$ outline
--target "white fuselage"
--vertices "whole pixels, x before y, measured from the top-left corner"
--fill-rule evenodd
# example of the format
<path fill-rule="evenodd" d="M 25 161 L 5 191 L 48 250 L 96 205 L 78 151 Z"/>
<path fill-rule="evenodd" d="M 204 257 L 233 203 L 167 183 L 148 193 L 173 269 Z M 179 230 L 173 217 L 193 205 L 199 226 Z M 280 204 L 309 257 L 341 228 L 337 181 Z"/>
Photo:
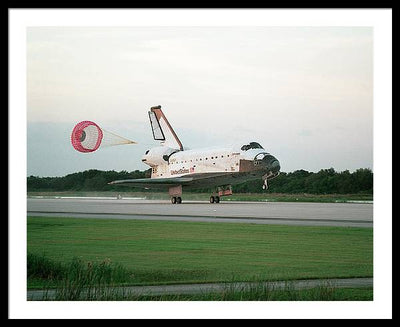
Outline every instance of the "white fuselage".
<path fill-rule="evenodd" d="M 189 174 L 202 173 L 229 172 L 239 172 L 240 164 L 240 159 L 249 160 L 253 160 L 258 154 L 267 153 L 263 148 L 249 149 L 245 151 L 241 150 L 240 147 L 233 146 L 231 147 L 212 147 L 193 150 L 178 151 L 174 153 L 172 149 L 164 147 L 159 147 L 149 150 L 144 156 L 142 161 L 152 167 L 152 171 L 151 178 L 181 177 Z M 169 156 L 166 161 L 163 157 L 163 152 Z"/>

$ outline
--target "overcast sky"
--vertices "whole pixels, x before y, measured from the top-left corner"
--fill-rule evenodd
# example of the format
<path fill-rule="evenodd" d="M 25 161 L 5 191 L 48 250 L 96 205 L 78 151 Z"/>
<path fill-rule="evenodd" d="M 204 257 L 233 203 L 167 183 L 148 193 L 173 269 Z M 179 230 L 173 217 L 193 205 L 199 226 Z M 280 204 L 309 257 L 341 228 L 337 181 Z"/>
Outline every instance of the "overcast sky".
<path fill-rule="evenodd" d="M 160 105 L 186 148 L 229 144 L 246 140 L 256 141 L 281 161 L 281 171 L 289 172 L 299 169 L 314 171 L 332 167 L 339 171 L 373 167 L 373 29 L 368 27 L 105 27 L 28 27 L 27 32 L 27 175 L 46 176 L 61 176 L 86 169 L 123 170 L 148 169 L 140 160 L 144 151 L 157 143 L 152 138 L 147 112 L 151 106 Z M 70 134 L 75 124 L 82 120 L 91 120 L 108 130 L 139 142 L 139 145 L 126 145 L 100 149 L 93 153 L 78 153 L 70 145 Z"/>

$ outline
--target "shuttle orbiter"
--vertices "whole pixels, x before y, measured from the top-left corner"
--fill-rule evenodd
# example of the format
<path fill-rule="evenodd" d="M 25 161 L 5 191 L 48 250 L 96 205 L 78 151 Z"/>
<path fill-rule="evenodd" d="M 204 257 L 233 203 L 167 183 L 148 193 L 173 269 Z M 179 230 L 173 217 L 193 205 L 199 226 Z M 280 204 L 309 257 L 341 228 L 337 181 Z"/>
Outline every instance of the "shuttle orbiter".
<path fill-rule="evenodd" d="M 280 169 L 280 164 L 278 160 L 264 149 L 259 143 L 255 142 L 226 147 L 211 147 L 192 150 L 185 150 L 181 142 L 162 111 L 160 106 L 154 106 L 148 112 L 154 139 L 161 142 L 160 146 L 147 150 L 141 160 L 151 167 L 151 178 L 119 180 L 111 182 L 110 184 L 120 184 L 157 190 L 168 190 L 172 203 L 182 203 L 182 191 L 186 189 L 211 188 L 215 187 L 215 191 L 210 197 L 210 203 L 219 203 L 220 197 L 232 194 L 232 185 L 260 178 L 264 181 L 263 188 L 267 188 L 267 181 L 279 175 Z"/>

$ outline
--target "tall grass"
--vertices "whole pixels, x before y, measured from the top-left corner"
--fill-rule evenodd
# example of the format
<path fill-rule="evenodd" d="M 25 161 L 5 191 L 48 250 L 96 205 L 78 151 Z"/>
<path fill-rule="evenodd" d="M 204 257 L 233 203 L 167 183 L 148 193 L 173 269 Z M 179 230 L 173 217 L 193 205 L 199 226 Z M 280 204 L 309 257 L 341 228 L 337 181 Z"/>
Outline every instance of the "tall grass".
<path fill-rule="evenodd" d="M 347 300 L 372 300 L 372 289 L 354 290 L 336 288 L 333 284 L 326 282 L 315 288 L 300 290 L 296 289 L 293 282 L 285 282 L 283 287 L 272 284 L 254 280 L 248 283 L 238 282 L 229 282 L 219 291 L 206 292 L 199 294 L 175 294 L 153 295 L 135 294 L 130 292 L 129 287 L 119 286 L 131 278 L 131 272 L 119 264 L 112 263 L 109 259 L 98 262 L 85 262 L 78 258 L 74 258 L 68 263 L 61 263 L 48 259 L 44 254 L 40 255 L 28 253 L 28 278 L 36 278 L 47 281 L 48 285 L 43 293 L 41 300 L 72 301 L 80 300 L 85 301 L 216 301 L 324 301 Z"/>
<path fill-rule="evenodd" d="M 322 282 L 319 286 L 307 289 L 297 289 L 293 281 L 286 281 L 283 286 L 274 285 L 273 283 L 267 283 L 259 281 L 261 282 L 241 283 L 227 283 L 221 292 L 212 294 L 209 294 L 209 299 L 216 301 L 331 301 L 336 299 L 337 288 L 329 282 Z"/>
<path fill-rule="evenodd" d="M 220 291 L 206 292 L 198 294 L 175 294 L 153 295 L 141 295 L 125 293 L 123 298 L 119 298 L 119 300 L 141 301 L 369 301 L 373 300 L 373 292 L 372 288 L 361 288 L 357 289 L 347 288 L 339 288 L 327 282 L 323 283 L 317 287 L 306 289 L 296 289 L 294 282 L 289 281 L 282 287 L 276 287 L 264 282 L 259 282 L 247 284 L 240 283 L 236 284 L 228 283 Z"/>
<path fill-rule="evenodd" d="M 50 281 L 51 280 L 58 280 L 62 279 L 65 273 L 65 266 L 58 262 L 53 261 L 46 257 L 44 253 L 40 255 L 31 253 L 27 253 L 27 275 L 28 279 L 41 279 Z"/>
<path fill-rule="evenodd" d="M 47 282 L 47 287 L 56 286 L 56 300 L 81 300 L 82 298 L 86 300 L 96 300 L 106 295 L 113 286 L 127 281 L 130 277 L 131 272 L 119 264 L 113 263 L 108 259 L 98 262 L 85 262 L 78 258 L 74 257 L 70 263 L 61 263 L 48 259 L 44 254 L 40 255 L 28 253 L 27 262 L 27 277 L 31 279 L 35 278 L 43 280 Z"/>

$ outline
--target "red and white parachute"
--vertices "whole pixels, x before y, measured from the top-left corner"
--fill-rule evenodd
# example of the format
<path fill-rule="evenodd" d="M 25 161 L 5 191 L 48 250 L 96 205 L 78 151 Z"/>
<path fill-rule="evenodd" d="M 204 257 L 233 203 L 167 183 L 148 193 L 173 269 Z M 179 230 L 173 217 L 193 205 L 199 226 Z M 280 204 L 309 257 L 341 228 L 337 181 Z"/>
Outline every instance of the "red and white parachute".
<path fill-rule="evenodd" d="M 71 134 L 71 144 L 77 151 L 85 153 L 90 152 L 96 151 L 100 146 L 110 146 L 124 144 L 136 144 L 136 142 L 130 140 L 105 130 L 100 127 L 95 123 L 91 121 L 80 121 L 74 128 Z"/>

